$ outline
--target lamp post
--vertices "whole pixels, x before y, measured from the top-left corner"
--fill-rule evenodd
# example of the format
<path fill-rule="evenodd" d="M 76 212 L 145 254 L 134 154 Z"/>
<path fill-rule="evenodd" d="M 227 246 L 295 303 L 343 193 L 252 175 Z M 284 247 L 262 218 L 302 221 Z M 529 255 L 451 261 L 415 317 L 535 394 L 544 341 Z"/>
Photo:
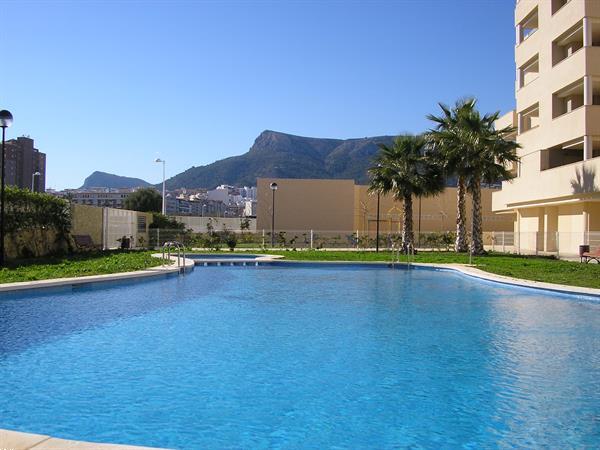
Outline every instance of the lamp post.
<path fill-rule="evenodd" d="M 377 194 L 377 201 L 376 222 L 376 252 L 379 252 L 379 245 L 380 223 L 380 191 L 378 191 Z M 378 162 L 377 167 L 380 170 L 383 164 L 379 163 Z"/>
<path fill-rule="evenodd" d="M 202 217 L 204 217 L 205 213 L 205 209 L 207 205 L 205 204 L 203 204 L 202 207 Z"/>
<path fill-rule="evenodd" d="M 162 159 L 158 158 L 154 161 L 157 163 L 162 163 L 163 168 L 162 189 L 162 214 L 166 216 L 166 199 L 165 178 L 165 167 L 166 161 Z"/>
<path fill-rule="evenodd" d="M 0 191 L 0 267 L 4 267 L 4 257 L 5 249 L 4 245 L 5 225 L 5 133 L 6 129 L 12 125 L 13 121 L 13 116 L 8 110 L 0 110 L 0 126 L 2 129 L 2 134 L 1 157 L 0 157 L 2 169 L 1 168 Z"/>
<path fill-rule="evenodd" d="M 272 211 L 271 232 L 271 248 L 275 247 L 274 246 L 275 240 L 274 230 L 275 232 L 275 192 L 278 188 L 278 187 L 277 183 L 273 182 L 270 184 L 270 188 L 272 191 Z"/>
<path fill-rule="evenodd" d="M 380 193 L 378 190 L 377 195 L 377 208 L 376 229 L 376 252 L 379 252 L 379 245 L 380 225 Z"/>
<path fill-rule="evenodd" d="M 35 177 L 38 177 L 42 174 L 38 171 L 34 172 L 32 175 L 32 177 L 31 192 L 35 192 Z"/>

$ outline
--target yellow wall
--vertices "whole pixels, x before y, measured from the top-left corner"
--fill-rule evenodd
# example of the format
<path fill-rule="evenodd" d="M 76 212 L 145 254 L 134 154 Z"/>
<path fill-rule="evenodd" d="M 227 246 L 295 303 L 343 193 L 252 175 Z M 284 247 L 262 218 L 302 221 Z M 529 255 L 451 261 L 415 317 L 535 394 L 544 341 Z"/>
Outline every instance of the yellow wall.
<path fill-rule="evenodd" d="M 71 235 L 89 235 L 92 239 L 94 244 L 99 246 L 102 245 L 103 221 L 103 213 L 102 208 L 93 206 L 76 204 L 72 204 L 72 222 Z"/>
<path fill-rule="evenodd" d="M 298 231 L 305 230 L 358 232 L 362 234 L 368 232 L 375 233 L 376 226 L 377 196 L 368 193 L 368 186 L 354 184 L 353 180 L 257 179 L 257 230 L 271 230 L 272 194 L 269 186 L 272 181 L 279 185 L 275 195 L 275 229 L 281 231 Z M 454 231 L 456 226 L 456 188 L 447 188 L 441 195 L 421 200 L 421 232 L 442 231 Z M 492 189 L 483 189 L 482 196 L 484 231 L 514 231 L 514 214 L 494 214 L 491 210 Z M 382 196 L 380 202 L 380 233 L 400 232 L 402 217 L 402 202 L 393 200 L 392 196 Z M 419 230 L 419 200 L 415 199 L 413 205 L 414 230 Z M 471 197 L 467 196 L 467 223 L 470 227 Z"/>
<path fill-rule="evenodd" d="M 275 195 L 275 226 L 276 230 L 298 231 L 311 229 L 325 231 L 348 231 L 353 230 L 354 184 L 353 180 L 281 179 L 272 179 L 258 178 L 257 183 L 257 230 L 270 230 L 271 226 L 272 202 L 272 192 L 269 187 L 272 181 L 279 185 Z"/>
<path fill-rule="evenodd" d="M 421 211 L 420 230 L 426 232 L 453 231 L 456 227 L 456 188 L 449 187 L 438 196 L 419 199 L 413 198 L 413 214 L 414 230 L 419 231 L 419 202 Z M 354 228 L 363 232 L 369 231 L 374 232 L 376 228 L 377 208 L 377 196 L 368 193 L 368 186 L 358 185 L 355 188 L 354 221 Z M 491 212 L 492 189 L 482 189 L 483 231 L 513 231 L 514 214 L 495 214 Z M 382 196 L 380 200 L 380 232 L 400 232 L 402 227 L 402 201 L 396 201 L 390 196 Z M 471 197 L 467 195 L 467 225 L 471 224 Z"/>

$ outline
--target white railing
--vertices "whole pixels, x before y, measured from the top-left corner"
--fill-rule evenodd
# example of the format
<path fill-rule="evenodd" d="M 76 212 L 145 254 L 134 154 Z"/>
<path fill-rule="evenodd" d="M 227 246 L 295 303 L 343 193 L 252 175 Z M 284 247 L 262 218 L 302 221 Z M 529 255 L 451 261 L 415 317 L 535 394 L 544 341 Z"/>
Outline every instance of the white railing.
<path fill-rule="evenodd" d="M 199 233 L 187 230 L 149 229 L 149 248 L 160 248 L 167 242 L 175 241 L 187 248 L 212 249 L 299 249 L 313 249 L 376 250 L 376 234 L 372 232 L 366 233 L 359 230 L 278 230 L 274 232 L 273 247 L 270 230 L 234 232 L 229 230 L 215 230 Z M 579 255 L 579 245 L 588 245 L 593 249 L 600 247 L 600 232 L 579 232 L 526 232 L 516 233 L 509 231 L 486 232 L 483 235 L 484 248 L 488 251 L 528 255 L 553 255 L 559 257 L 575 257 Z M 455 234 L 452 230 L 444 232 L 414 232 L 414 249 L 421 251 L 450 251 L 454 249 Z M 385 251 L 397 251 L 401 238 L 401 233 L 381 233 L 379 237 L 379 249 Z M 466 240 L 470 243 L 470 235 Z"/>

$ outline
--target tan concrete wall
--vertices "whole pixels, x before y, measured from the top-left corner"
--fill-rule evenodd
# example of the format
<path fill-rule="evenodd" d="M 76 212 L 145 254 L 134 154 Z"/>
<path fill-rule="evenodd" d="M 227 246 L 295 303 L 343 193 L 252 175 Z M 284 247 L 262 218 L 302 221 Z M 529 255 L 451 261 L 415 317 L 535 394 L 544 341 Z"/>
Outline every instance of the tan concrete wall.
<path fill-rule="evenodd" d="M 272 193 L 269 186 L 271 182 L 275 182 L 279 185 L 275 195 L 275 230 L 295 230 L 348 231 L 353 230 L 354 222 L 353 212 L 354 208 L 354 180 L 294 179 L 272 179 L 258 178 L 257 183 L 257 230 L 271 230 L 272 198 Z"/>
<path fill-rule="evenodd" d="M 588 214 L 588 228 L 590 232 L 600 232 L 600 202 L 593 203 L 589 202 L 585 204 L 585 210 Z"/>
<path fill-rule="evenodd" d="M 102 208 L 98 207 L 76 204 L 72 204 L 72 224 L 71 235 L 89 235 L 92 239 L 95 245 L 102 246 L 103 221 L 103 213 Z"/>
<path fill-rule="evenodd" d="M 269 187 L 270 183 L 274 181 L 278 183 L 275 200 L 275 230 L 296 231 L 304 230 L 354 232 L 358 230 L 361 235 L 367 232 L 375 233 L 376 226 L 377 196 L 368 193 L 368 186 L 356 185 L 350 180 L 304 180 L 282 179 L 259 179 L 257 183 L 257 229 L 270 231 L 271 225 L 271 215 L 272 193 Z M 448 188 L 441 194 L 431 198 L 423 198 L 421 202 L 421 232 L 454 231 L 456 226 L 456 188 Z M 491 212 L 492 189 L 482 189 L 483 231 L 514 231 L 514 214 L 495 214 Z M 382 196 L 380 203 L 380 233 L 400 232 L 402 217 L 402 201 L 396 201 L 390 196 Z M 419 225 L 419 200 L 415 199 L 413 205 L 413 217 L 416 232 Z M 468 195 L 467 202 L 468 217 L 466 222 L 470 224 L 471 199 Z"/>
<path fill-rule="evenodd" d="M 419 203 L 421 204 L 420 225 L 421 232 L 455 231 L 456 225 L 456 188 L 448 187 L 444 192 L 434 197 L 422 198 L 420 202 L 418 198 L 413 198 L 413 219 L 415 232 L 419 230 Z M 363 233 L 367 231 L 374 233 L 376 228 L 377 208 L 377 196 L 368 193 L 368 186 L 359 185 L 355 187 L 354 229 Z M 515 218 L 513 214 L 495 214 L 491 212 L 492 195 L 493 189 L 482 189 L 483 231 L 513 231 Z M 382 196 L 380 200 L 380 233 L 401 232 L 402 224 L 402 201 L 396 201 L 390 196 Z M 467 195 L 467 223 L 470 227 L 471 219 L 471 197 Z"/>

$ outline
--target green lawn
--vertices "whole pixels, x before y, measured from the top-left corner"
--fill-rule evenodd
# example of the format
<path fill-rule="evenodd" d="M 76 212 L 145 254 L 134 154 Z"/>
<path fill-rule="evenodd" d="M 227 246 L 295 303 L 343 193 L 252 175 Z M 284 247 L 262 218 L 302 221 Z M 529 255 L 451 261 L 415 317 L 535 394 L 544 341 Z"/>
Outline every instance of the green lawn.
<path fill-rule="evenodd" d="M 153 252 L 143 251 L 105 251 L 101 252 L 86 253 L 61 257 L 54 257 L 31 259 L 9 262 L 7 267 L 0 270 L 0 283 L 18 282 L 57 278 L 75 277 L 82 276 L 134 271 L 144 269 L 162 264 L 161 259 L 150 257 Z"/>
<path fill-rule="evenodd" d="M 473 257 L 472 261 L 479 269 L 496 274 L 537 281 L 586 287 L 600 288 L 600 264 L 593 263 L 585 264 L 544 257 L 531 257 L 493 253 L 479 257 Z M 269 251 L 264 253 L 283 255 L 289 260 L 312 261 L 383 261 L 390 262 L 392 258 L 391 252 L 337 251 Z M 433 263 L 452 263 L 469 264 L 469 254 L 458 254 L 451 252 L 419 252 L 414 258 L 414 262 Z M 401 257 L 401 261 L 405 261 L 405 257 Z"/>

